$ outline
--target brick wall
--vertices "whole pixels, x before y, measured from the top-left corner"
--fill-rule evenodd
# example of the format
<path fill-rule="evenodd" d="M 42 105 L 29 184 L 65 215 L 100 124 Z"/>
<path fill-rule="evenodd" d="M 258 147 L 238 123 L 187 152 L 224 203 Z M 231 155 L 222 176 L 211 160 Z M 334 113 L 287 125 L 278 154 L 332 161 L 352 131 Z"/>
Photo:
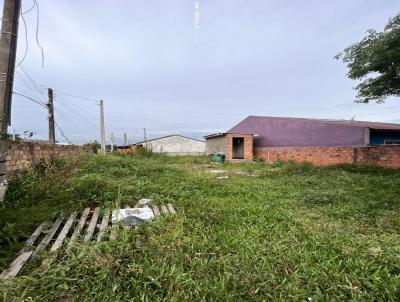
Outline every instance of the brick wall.
<path fill-rule="evenodd" d="M 77 154 L 88 153 L 93 153 L 92 149 L 76 145 L 54 145 L 43 143 L 16 141 L 6 141 L 5 149 L 4 151 L 6 158 L 6 172 L 7 174 L 24 169 L 41 162 L 48 162 L 51 158 L 58 157 L 63 157 Z"/>
<path fill-rule="evenodd" d="M 254 153 L 255 156 L 263 159 L 268 162 L 272 162 L 280 160 L 285 161 L 291 160 L 297 162 L 303 162 L 305 161 L 313 163 L 315 165 L 324 166 L 347 163 L 350 164 L 361 164 L 378 165 L 389 168 L 400 168 L 400 146 L 370 146 L 366 147 L 291 147 L 255 148 Z"/>
<path fill-rule="evenodd" d="M 226 145 L 226 160 L 231 161 L 252 161 L 253 159 L 253 136 L 250 134 L 227 134 Z M 236 137 L 244 138 L 244 159 L 240 160 L 233 159 L 233 153 L 232 155 L 233 147 L 233 138 Z"/>
<path fill-rule="evenodd" d="M 136 153 L 139 149 L 140 147 L 136 145 L 132 145 L 130 146 L 118 147 L 114 150 L 118 153 L 125 154 Z"/>

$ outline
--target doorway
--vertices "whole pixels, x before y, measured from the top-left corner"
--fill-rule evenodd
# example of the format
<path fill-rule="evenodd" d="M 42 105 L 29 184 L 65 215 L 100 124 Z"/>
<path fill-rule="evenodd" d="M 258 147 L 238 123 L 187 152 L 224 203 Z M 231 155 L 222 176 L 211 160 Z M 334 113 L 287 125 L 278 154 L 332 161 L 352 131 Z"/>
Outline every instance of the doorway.
<path fill-rule="evenodd" d="M 234 137 L 232 143 L 232 149 L 233 147 L 232 154 L 232 158 L 235 159 L 244 159 L 244 138 L 242 137 Z"/>

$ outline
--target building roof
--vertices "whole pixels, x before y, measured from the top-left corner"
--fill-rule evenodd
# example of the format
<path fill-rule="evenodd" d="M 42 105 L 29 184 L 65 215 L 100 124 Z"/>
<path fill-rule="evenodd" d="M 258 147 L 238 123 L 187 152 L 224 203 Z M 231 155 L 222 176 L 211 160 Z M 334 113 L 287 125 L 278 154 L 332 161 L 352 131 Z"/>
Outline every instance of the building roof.
<path fill-rule="evenodd" d="M 376 130 L 400 130 L 400 124 L 393 123 L 371 122 L 367 121 L 345 120 L 323 119 L 302 118 L 288 117 L 282 117 L 260 116 L 250 116 L 247 118 L 260 119 L 260 120 L 267 119 L 273 119 L 290 120 L 307 121 L 319 123 L 331 124 L 349 126 L 361 128 L 368 128 Z"/>
<path fill-rule="evenodd" d="M 209 139 L 207 138 L 212 138 L 217 137 L 224 136 L 228 134 L 241 135 L 254 135 L 250 133 L 237 133 L 229 132 L 225 132 L 223 133 L 217 133 L 204 136 L 204 138 Z"/>
<path fill-rule="evenodd" d="M 192 138 L 185 136 L 177 134 L 170 134 L 172 135 L 168 135 L 156 138 L 145 140 L 147 141 L 143 141 L 137 142 L 134 144 L 132 145 L 142 145 L 142 144 L 157 140 L 163 139 L 165 138 L 177 136 L 192 140 L 198 141 L 201 142 L 205 142 L 203 141 L 198 139 Z"/>

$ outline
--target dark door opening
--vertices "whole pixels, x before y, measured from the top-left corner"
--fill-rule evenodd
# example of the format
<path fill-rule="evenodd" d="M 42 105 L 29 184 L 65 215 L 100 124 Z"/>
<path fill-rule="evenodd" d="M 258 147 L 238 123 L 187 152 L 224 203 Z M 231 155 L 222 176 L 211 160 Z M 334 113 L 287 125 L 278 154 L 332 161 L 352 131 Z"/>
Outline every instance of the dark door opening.
<path fill-rule="evenodd" d="M 232 154 L 232 158 L 235 159 L 244 159 L 244 138 L 236 137 L 234 137 L 233 140 L 232 149 L 233 147 Z"/>

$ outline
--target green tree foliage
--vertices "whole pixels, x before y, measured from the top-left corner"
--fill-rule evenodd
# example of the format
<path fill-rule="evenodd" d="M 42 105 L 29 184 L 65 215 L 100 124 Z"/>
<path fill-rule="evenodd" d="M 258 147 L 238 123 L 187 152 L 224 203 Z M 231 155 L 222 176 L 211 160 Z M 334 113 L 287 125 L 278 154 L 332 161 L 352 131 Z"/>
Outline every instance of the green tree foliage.
<path fill-rule="evenodd" d="M 343 50 L 342 52 L 335 56 L 336 59 L 341 60 L 346 64 L 349 70 L 347 74 L 350 79 L 362 81 L 355 88 L 357 91 L 357 97 L 356 102 L 363 103 L 368 103 L 371 101 L 375 101 L 379 103 L 384 102 L 387 97 L 394 96 L 400 97 L 400 14 L 390 19 L 385 27 L 383 32 L 377 32 L 371 29 L 367 31 L 367 35 L 359 42 L 352 45 Z"/>

